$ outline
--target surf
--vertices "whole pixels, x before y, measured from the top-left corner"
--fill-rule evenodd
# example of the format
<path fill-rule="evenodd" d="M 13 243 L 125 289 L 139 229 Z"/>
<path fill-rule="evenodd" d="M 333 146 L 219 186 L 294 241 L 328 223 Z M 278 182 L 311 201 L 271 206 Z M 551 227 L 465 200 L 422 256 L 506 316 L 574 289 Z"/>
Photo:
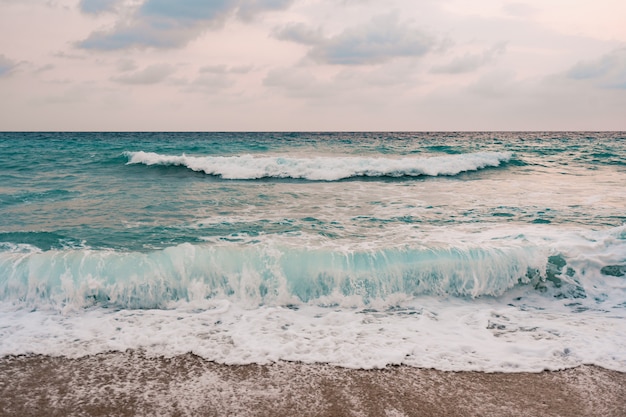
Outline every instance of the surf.
<path fill-rule="evenodd" d="M 179 166 L 209 175 L 232 180 L 251 180 L 264 178 L 301 179 L 316 181 L 336 181 L 349 178 L 368 177 L 391 177 L 395 178 L 428 176 L 432 177 L 443 176 L 454 176 L 461 173 L 499 166 L 510 161 L 513 156 L 511 152 L 481 152 L 456 155 L 434 156 L 426 158 L 398 158 L 341 156 L 333 157 L 321 156 L 309 158 L 301 158 L 286 156 L 262 156 L 249 154 L 232 156 L 209 156 L 165 155 L 152 152 L 137 151 L 123 153 L 128 159 L 127 165 L 140 164 L 151 166 Z"/>
<path fill-rule="evenodd" d="M 3 245 L 0 249 L 0 300 L 34 308 L 82 308 L 94 306 L 133 309 L 168 309 L 172 303 L 214 299 L 221 299 L 252 308 L 263 306 L 304 305 L 388 308 L 423 295 L 448 296 L 470 299 L 502 296 L 516 287 L 558 299 L 580 300 L 589 298 L 590 304 L 601 303 L 612 297 L 620 298 L 619 287 L 625 273 L 626 237 L 623 226 L 597 235 L 542 244 L 546 236 L 536 239 L 520 236 L 463 244 L 436 244 L 366 249 L 335 247 L 321 244 L 317 246 L 295 246 L 258 237 L 247 242 L 223 242 L 216 244 L 182 244 L 148 252 L 141 252 L 80 248 L 42 250 L 28 245 Z"/>

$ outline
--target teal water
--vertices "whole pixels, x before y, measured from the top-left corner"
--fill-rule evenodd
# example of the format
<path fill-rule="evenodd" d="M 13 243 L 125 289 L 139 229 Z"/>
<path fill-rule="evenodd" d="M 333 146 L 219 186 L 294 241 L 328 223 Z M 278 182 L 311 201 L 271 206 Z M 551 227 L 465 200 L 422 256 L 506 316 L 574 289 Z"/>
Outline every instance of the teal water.
<path fill-rule="evenodd" d="M 549 311 L 565 322 L 582 314 L 590 325 L 603 329 L 609 347 L 600 360 L 587 353 L 555 359 L 554 352 L 538 354 L 539 367 L 563 366 L 590 361 L 622 370 L 624 338 L 615 336 L 615 320 L 626 317 L 626 134 L 619 132 L 533 133 L 0 133 L 0 301 L 5 319 L 30 322 L 27 333 L 11 325 L 0 330 L 11 342 L 0 342 L 0 353 L 25 353 L 34 342 L 44 354 L 72 347 L 74 354 L 83 354 L 111 342 L 73 333 L 55 337 L 66 342 L 50 345 L 37 324 L 44 313 L 71 329 L 66 313 L 86 317 L 95 314 L 94 326 L 108 314 L 141 314 L 146 311 L 219 311 L 229 305 L 220 321 L 234 320 L 229 331 L 243 331 L 234 316 L 263 315 L 270 309 L 286 309 L 294 323 L 337 312 L 382 315 L 388 328 L 408 324 L 396 312 L 415 315 L 451 313 L 455 320 L 440 319 L 438 327 L 445 330 L 471 307 L 486 314 L 465 324 L 478 341 L 484 329 L 526 343 L 522 328 L 542 328 L 528 311 Z M 582 324 L 568 333 L 543 328 L 540 339 L 558 338 L 561 348 L 591 331 Z M 514 332 L 486 312 L 501 308 L 514 310 L 518 323 Z M 208 345 L 195 338 L 188 347 L 220 361 L 218 342 L 209 337 Z M 248 344 L 233 357 L 261 361 Z M 347 361 L 322 354 L 304 357 L 314 361 Z M 453 369 L 472 368 L 462 354 Z M 350 366 L 372 366 L 370 359 L 363 358 Z M 161 352 L 172 352 L 172 347 L 160 339 Z M 276 359 L 294 359 L 283 351 Z M 266 317 L 258 328 L 274 323 Z M 332 342 L 339 346 L 348 342 L 341 338 Z M 137 347 L 132 342 L 116 348 Z M 407 337 L 398 329 L 398 341 Z M 507 368 L 500 362 L 494 369 Z M 312 338 L 311 329 L 302 332 Z"/>
<path fill-rule="evenodd" d="M 453 134 L 339 133 L 335 134 L 205 133 L 5 133 L 0 136 L 0 204 L 3 214 L 0 224 L 0 241 L 29 244 L 44 250 L 78 246 L 142 251 L 185 243 L 200 243 L 207 237 L 228 238 L 235 235 L 280 234 L 303 232 L 350 238 L 351 233 L 360 237 L 375 228 L 398 222 L 428 226 L 439 226 L 452 223 L 578 223 L 594 227 L 622 225 L 626 217 L 620 206 L 610 210 L 591 205 L 574 204 L 555 210 L 551 201 L 529 200 L 514 206 L 506 206 L 485 195 L 485 201 L 450 202 L 436 207 L 424 200 L 421 207 L 410 197 L 438 184 L 458 183 L 468 188 L 480 186 L 480 182 L 518 177 L 531 182 L 536 175 L 557 181 L 600 171 L 615 175 L 623 174 L 626 164 L 626 140 L 623 135 L 607 133 L 529 134 Z M 237 180 L 224 180 L 222 175 L 211 175 L 166 163 L 147 166 L 141 163 L 129 165 L 129 152 L 152 152 L 160 156 L 219 157 L 279 157 L 329 158 L 321 170 L 332 178 L 335 170 L 340 177 L 336 184 L 323 184 L 299 178 L 247 178 L 246 167 L 253 161 L 223 162 L 225 174 L 236 175 L 242 171 Z M 450 163 L 457 164 L 462 156 L 475 153 L 511 154 L 511 159 L 483 169 L 462 171 L 455 175 L 410 175 L 404 172 L 367 176 L 343 174 L 345 159 L 372 158 L 381 167 L 400 158 L 409 158 L 436 166 L 440 157 L 458 157 Z M 321 216 L 328 194 L 342 210 L 353 209 L 353 215 L 336 218 Z M 385 190 L 381 195 L 361 199 L 342 194 L 368 188 Z M 394 212 L 391 205 L 415 206 L 413 211 Z M 507 194 L 512 190 L 488 190 L 494 194 Z M 384 209 L 389 209 L 384 217 L 371 215 Z M 285 216 L 275 216 L 276 211 L 285 209 Z"/>

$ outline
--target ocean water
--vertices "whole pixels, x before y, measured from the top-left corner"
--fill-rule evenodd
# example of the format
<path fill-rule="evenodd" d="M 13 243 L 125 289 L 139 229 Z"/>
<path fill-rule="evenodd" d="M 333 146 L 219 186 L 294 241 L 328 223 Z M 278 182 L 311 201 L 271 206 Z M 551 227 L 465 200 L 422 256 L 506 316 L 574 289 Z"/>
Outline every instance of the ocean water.
<path fill-rule="evenodd" d="M 517 372 L 570 368 L 586 363 L 626 372 L 626 133 L 488 133 L 0 133 L 0 355 L 35 354 L 76 357 L 111 351 L 142 350 L 146 355 L 171 356 L 190 352 L 224 364 L 270 363 L 277 361 L 323 362 L 351 368 L 374 368 L 400 364 L 438 369 Z"/>

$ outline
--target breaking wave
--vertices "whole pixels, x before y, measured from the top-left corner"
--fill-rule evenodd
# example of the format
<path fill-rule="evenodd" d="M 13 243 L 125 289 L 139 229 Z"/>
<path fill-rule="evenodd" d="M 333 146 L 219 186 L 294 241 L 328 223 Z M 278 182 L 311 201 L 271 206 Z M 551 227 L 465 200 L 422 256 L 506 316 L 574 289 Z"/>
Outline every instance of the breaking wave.
<path fill-rule="evenodd" d="M 626 241 L 614 234 L 600 245 L 594 242 L 582 252 L 560 253 L 543 246 L 511 242 L 502 246 L 398 248 L 352 251 L 328 248 L 302 248 L 262 243 L 250 245 L 229 244 L 219 245 L 193 245 L 188 243 L 146 253 L 109 250 L 75 249 L 41 251 L 27 245 L 16 247 L 4 246 L 0 252 L 0 300 L 28 305 L 32 307 L 79 308 L 95 305 L 123 308 L 166 308 L 170 302 L 224 299 L 246 306 L 311 304 L 325 306 L 337 305 L 363 307 L 373 304 L 386 307 L 426 294 L 470 298 L 499 296 L 516 286 L 528 286 L 533 291 L 553 290 L 554 297 L 575 299 L 586 298 L 588 288 L 597 286 L 602 277 L 621 279 L 626 272 L 624 253 Z"/>
<path fill-rule="evenodd" d="M 334 181 L 358 177 L 397 177 L 438 176 L 453 176 L 464 172 L 475 171 L 490 167 L 497 167 L 510 161 L 512 157 L 511 152 L 484 152 L 441 156 L 426 158 L 405 158 L 325 157 L 298 158 L 283 156 L 257 156 L 249 155 L 227 156 L 213 156 L 163 155 L 151 152 L 124 152 L 129 164 L 136 164 L 170 166 L 181 166 L 197 172 L 201 172 L 226 179 L 249 180 L 265 178 L 302 179 L 317 181 Z"/>

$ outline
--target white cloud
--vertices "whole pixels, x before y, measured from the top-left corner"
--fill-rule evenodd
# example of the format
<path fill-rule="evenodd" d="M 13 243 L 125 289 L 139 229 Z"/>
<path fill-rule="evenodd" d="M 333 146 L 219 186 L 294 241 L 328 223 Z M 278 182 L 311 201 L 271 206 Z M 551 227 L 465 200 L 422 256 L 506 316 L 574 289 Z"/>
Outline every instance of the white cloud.
<path fill-rule="evenodd" d="M 174 48 L 182 47 L 208 30 L 221 28 L 227 19 L 233 16 L 246 20 L 250 20 L 259 14 L 270 11 L 280 10 L 288 7 L 294 0 L 179 0 L 175 1 L 167 0 L 147 0 L 138 7 L 129 19 L 121 19 L 112 30 L 95 31 L 77 45 L 81 48 L 99 50 L 114 50 L 135 47 Z M 91 0 L 94 4 L 94 9 L 100 12 L 105 5 L 109 11 L 113 2 Z"/>
<path fill-rule="evenodd" d="M 626 89 L 626 48 L 621 48 L 612 51 L 597 59 L 583 61 L 578 63 L 567 72 L 568 77 L 575 80 L 589 80 L 595 85 L 606 88 Z"/>
<path fill-rule="evenodd" d="M 506 49 L 506 43 L 499 43 L 487 49 L 482 52 L 483 53 L 475 54 L 467 53 L 459 57 L 455 58 L 447 64 L 434 66 L 430 72 L 437 73 L 458 74 L 463 73 L 472 72 L 485 65 L 488 64 L 504 53 Z"/>
<path fill-rule="evenodd" d="M 4 55 L 0 53 L 0 77 L 7 76 L 13 72 L 17 66 L 16 62 L 8 58 Z"/>
<path fill-rule="evenodd" d="M 226 65 L 222 64 L 223 65 L 209 65 L 200 67 L 199 72 L 202 73 L 226 74 L 230 73 L 235 74 L 244 74 L 250 72 L 253 68 L 251 65 L 235 66 L 230 67 Z"/>
<path fill-rule="evenodd" d="M 401 23 L 395 15 L 386 15 L 377 17 L 362 25 L 351 27 L 334 36 L 326 37 L 322 36 L 320 31 L 297 24 L 287 26 L 274 33 L 280 40 L 288 40 L 310 46 L 308 56 L 317 63 L 347 65 L 360 65 L 379 64 L 401 57 L 417 57 L 422 56 L 429 52 L 436 45 L 436 39 L 432 36 L 407 24 Z"/>
<path fill-rule="evenodd" d="M 182 83 L 185 87 L 182 91 L 186 92 L 208 94 L 213 95 L 218 92 L 222 92 L 236 85 L 239 78 L 253 71 L 253 66 L 247 65 L 230 66 L 223 64 L 217 65 L 207 65 L 203 66 L 198 69 L 198 75 L 190 82 L 185 81 Z"/>
<path fill-rule="evenodd" d="M 137 64 L 134 60 L 126 58 L 123 58 L 118 60 L 116 66 L 118 71 L 122 72 L 126 72 L 135 70 L 138 68 Z"/>
<path fill-rule="evenodd" d="M 343 87 L 340 85 L 332 85 L 331 81 L 323 79 L 315 75 L 311 68 L 299 67 L 292 68 L 286 67 L 273 69 L 268 72 L 263 80 L 263 85 L 269 89 L 279 93 L 287 97 L 310 100 L 323 98 L 325 99 L 338 95 Z"/>
<path fill-rule="evenodd" d="M 507 3 L 502 6 L 503 11 L 507 14 L 516 17 L 528 17 L 538 14 L 539 9 L 527 3 L 514 2 L 510 3 Z"/>
<path fill-rule="evenodd" d="M 232 87 L 235 83 L 235 81 L 225 73 L 202 73 L 189 84 L 183 91 L 194 93 L 213 94 Z"/>
<path fill-rule="evenodd" d="M 7 129 L 224 129 L 228 130 L 317 129 L 548 129 L 568 128 L 625 129 L 626 31 L 623 22 L 626 4 L 623 0 L 571 1 L 510 0 L 469 2 L 462 0 L 390 0 L 384 3 L 358 0 L 43 0 L 0 0 L 0 119 L 0 125 Z"/>
<path fill-rule="evenodd" d="M 290 23 L 280 28 L 274 29 L 273 36 L 280 40 L 290 41 L 306 45 L 318 45 L 324 43 L 326 39 L 323 34 L 321 28 L 314 29 L 301 22 L 296 23 Z"/>
<path fill-rule="evenodd" d="M 35 70 L 36 73 L 41 73 L 49 71 L 54 69 L 56 67 L 52 64 L 47 64 L 40 67 Z"/>
<path fill-rule="evenodd" d="M 264 86 L 287 97 L 297 98 L 310 102 L 325 103 L 330 106 L 340 103 L 349 103 L 353 106 L 381 106 L 381 101 L 397 100 L 406 93 L 421 86 L 415 66 L 411 62 L 399 60 L 388 65 L 355 67 L 351 66 L 339 67 L 333 67 L 328 71 L 318 71 L 316 66 L 302 66 L 277 68 L 269 71 L 263 81 Z"/>
<path fill-rule="evenodd" d="M 130 74 L 112 77 L 111 80 L 119 83 L 128 84 L 148 85 L 160 83 L 173 73 L 176 71 L 171 65 L 165 64 L 155 64 L 147 67 L 142 70 L 134 72 Z"/>
<path fill-rule="evenodd" d="M 287 9 L 293 2 L 293 0 L 245 0 L 240 2 L 237 11 L 237 16 L 244 20 L 250 20 L 262 13 L 270 11 L 277 11 Z"/>
<path fill-rule="evenodd" d="M 121 0 L 81 0 L 79 4 L 79 8 L 83 13 L 96 14 L 106 12 L 114 11 L 115 7 Z"/>
<path fill-rule="evenodd" d="M 494 71 L 481 76 L 474 82 L 468 85 L 467 91 L 473 95 L 477 96 L 482 99 L 497 100 L 502 101 L 510 97 L 519 96 L 524 94 L 521 82 L 516 79 L 513 71 Z"/>
<path fill-rule="evenodd" d="M 86 59 L 86 57 L 82 55 L 68 53 L 63 51 L 58 51 L 54 53 L 53 52 L 52 56 L 59 58 L 75 60 L 82 60 Z"/>

